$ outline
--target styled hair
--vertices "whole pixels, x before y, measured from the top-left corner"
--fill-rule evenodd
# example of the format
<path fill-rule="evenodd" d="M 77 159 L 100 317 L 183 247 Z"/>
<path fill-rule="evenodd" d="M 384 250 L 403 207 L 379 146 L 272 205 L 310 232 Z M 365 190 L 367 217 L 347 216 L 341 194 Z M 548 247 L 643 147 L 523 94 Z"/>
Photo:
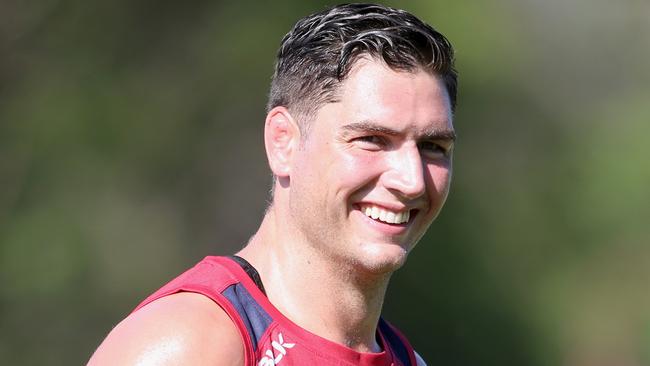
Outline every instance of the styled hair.
<path fill-rule="evenodd" d="M 394 70 L 414 72 L 421 68 L 441 78 L 449 95 L 452 111 L 456 109 L 457 73 L 454 67 L 454 51 L 449 41 L 430 26 L 406 11 L 375 4 L 343 4 L 306 17 L 298 21 L 290 32 L 285 35 L 278 50 L 275 68 L 270 90 L 267 111 L 277 106 L 286 106 L 300 121 L 301 129 L 307 128 L 307 122 L 323 104 L 336 101 L 336 93 L 341 83 L 345 80 L 353 65 L 360 57 L 369 56 L 373 59 L 381 60 Z"/>

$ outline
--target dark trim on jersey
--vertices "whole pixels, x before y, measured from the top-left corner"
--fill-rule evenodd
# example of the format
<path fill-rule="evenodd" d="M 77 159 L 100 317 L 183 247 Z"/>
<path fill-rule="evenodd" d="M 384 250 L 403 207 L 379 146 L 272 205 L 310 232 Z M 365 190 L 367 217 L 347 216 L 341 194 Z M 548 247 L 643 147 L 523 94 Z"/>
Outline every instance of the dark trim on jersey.
<path fill-rule="evenodd" d="M 243 284 L 237 283 L 227 287 L 222 293 L 230 302 L 236 310 L 245 326 L 252 343 L 254 350 L 257 351 L 258 342 L 273 321 L 270 315 L 260 306 L 246 289 Z"/>
<path fill-rule="evenodd" d="M 405 365 L 416 366 L 412 361 L 410 354 L 405 344 L 405 340 L 400 336 L 390 324 L 381 317 L 380 316 L 378 327 L 383 335 L 385 339 L 390 345 L 397 359 L 398 359 Z"/>
<path fill-rule="evenodd" d="M 262 282 L 258 272 L 248 261 L 241 257 L 236 255 L 228 256 L 241 266 L 241 267 L 253 281 L 262 293 L 266 296 L 266 293 Z"/>

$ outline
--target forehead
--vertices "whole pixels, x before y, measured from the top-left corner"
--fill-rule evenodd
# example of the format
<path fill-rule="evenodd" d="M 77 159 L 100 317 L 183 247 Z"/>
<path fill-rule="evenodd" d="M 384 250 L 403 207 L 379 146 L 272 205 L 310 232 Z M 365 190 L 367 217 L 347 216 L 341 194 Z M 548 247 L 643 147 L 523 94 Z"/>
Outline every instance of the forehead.
<path fill-rule="evenodd" d="M 370 122 L 394 129 L 410 132 L 453 129 L 451 108 L 449 97 L 443 82 L 439 77 L 421 69 L 410 71 L 395 71 L 380 61 L 369 59 L 359 59 L 339 88 L 336 100 L 323 106 L 318 114 L 324 119 L 328 119 L 328 128 L 355 122 Z"/>

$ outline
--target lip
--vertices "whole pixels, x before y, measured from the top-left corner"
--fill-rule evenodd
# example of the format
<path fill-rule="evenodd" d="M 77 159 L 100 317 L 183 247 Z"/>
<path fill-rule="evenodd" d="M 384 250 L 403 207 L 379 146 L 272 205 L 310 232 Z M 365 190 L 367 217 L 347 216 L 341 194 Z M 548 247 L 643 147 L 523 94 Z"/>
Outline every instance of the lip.
<path fill-rule="evenodd" d="M 358 202 L 353 205 L 355 209 L 360 209 L 362 206 L 367 205 L 375 206 L 383 208 L 387 210 L 395 212 L 404 211 L 408 209 L 412 210 L 415 208 L 411 207 L 408 207 L 402 204 L 397 205 L 395 204 L 383 203 L 379 202 L 361 201 L 363 202 Z"/>

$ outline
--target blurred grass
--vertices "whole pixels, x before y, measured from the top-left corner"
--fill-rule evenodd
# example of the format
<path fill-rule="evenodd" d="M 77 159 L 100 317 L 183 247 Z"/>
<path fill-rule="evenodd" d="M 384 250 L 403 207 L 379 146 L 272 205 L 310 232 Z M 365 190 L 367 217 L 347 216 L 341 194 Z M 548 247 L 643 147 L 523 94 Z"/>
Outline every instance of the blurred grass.
<path fill-rule="evenodd" d="M 264 209 L 270 179 L 262 148 L 264 106 L 276 48 L 282 36 L 299 17 L 323 8 L 325 1 L 244 3 L 196 1 L 184 4 L 143 1 L 84 2 L 76 0 L 25 1 L 0 2 L 0 281 L 0 364 L 83 364 L 106 333 L 146 295 L 206 254 L 228 254 L 243 244 L 258 225 Z M 454 184 L 448 205 L 405 267 L 394 276 L 385 307 L 386 316 L 402 328 L 429 364 L 464 365 L 637 365 L 649 363 L 648 232 L 650 174 L 648 136 L 650 6 L 646 1 L 626 0 L 611 3 L 600 0 L 463 2 L 445 1 L 388 2 L 412 11 L 446 34 L 456 46 L 461 80 L 460 103 L 455 122 L 460 137 L 456 151 Z"/>

